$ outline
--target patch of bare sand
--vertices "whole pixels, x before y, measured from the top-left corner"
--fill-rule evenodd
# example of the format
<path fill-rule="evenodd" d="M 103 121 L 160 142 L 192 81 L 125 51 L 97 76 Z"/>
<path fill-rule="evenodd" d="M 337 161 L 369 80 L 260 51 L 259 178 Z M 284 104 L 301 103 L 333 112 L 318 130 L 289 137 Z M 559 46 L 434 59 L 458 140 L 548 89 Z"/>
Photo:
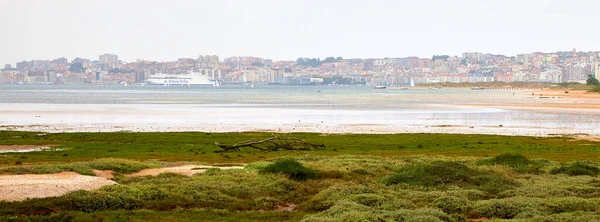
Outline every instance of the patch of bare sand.
<path fill-rule="evenodd" d="M 104 178 L 106 179 L 110 179 L 114 178 L 113 171 L 109 170 L 93 170 L 93 173 L 98 177 Z"/>
<path fill-rule="evenodd" d="M 585 90 L 581 90 L 559 89 L 545 89 L 543 90 L 538 90 L 534 92 L 535 97 L 536 96 L 559 96 L 567 98 L 591 99 L 595 99 L 600 100 L 600 93 L 596 92 L 589 92 Z M 568 91 L 568 93 L 564 92 Z"/>
<path fill-rule="evenodd" d="M 274 211 L 277 212 L 292 212 L 296 210 L 297 205 L 292 203 L 285 203 L 276 206 Z"/>
<path fill-rule="evenodd" d="M 53 146 L 57 146 L 55 145 L 0 145 L 0 153 L 15 152 L 30 152 L 43 150 L 51 148 Z"/>
<path fill-rule="evenodd" d="M 139 172 L 126 175 L 130 177 L 143 176 L 156 176 L 162 173 L 174 173 L 188 176 L 192 176 L 198 173 L 204 173 L 208 169 L 212 168 L 225 169 L 242 169 L 245 167 L 238 166 L 216 167 L 212 166 L 196 165 L 185 165 L 183 166 L 169 167 L 149 169 L 145 169 Z"/>
<path fill-rule="evenodd" d="M 535 103 L 497 103 L 475 104 L 459 104 L 462 106 L 468 106 L 491 107 L 515 107 L 538 108 L 560 108 L 583 109 L 600 109 L 600 101 L 597 103 L 582 102 L 574 103 L 555 102 Z"/>
<path fill-rule="evenodd" d="M 6 175 L 0 175 L 0 200 L 11 201 L 20 201 L 32 198 L 43 198 L 61 196 L 70 192 L 80 190 L 93 190 L 104 186 L 117 184 L 115 182 L 104 178 L 98 177 L 81 175 L 74 172 L 61 172 L 63 173 L 51 174 Z"/>

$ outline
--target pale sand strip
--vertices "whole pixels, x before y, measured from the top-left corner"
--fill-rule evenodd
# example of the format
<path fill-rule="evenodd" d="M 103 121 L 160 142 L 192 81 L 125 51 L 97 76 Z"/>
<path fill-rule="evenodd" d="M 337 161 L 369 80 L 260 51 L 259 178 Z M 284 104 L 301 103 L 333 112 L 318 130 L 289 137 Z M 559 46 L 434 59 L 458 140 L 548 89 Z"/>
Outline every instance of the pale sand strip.
<path fill-rule="evenodd" d="M 93 190 L 104 186 L 117 184 L 116 182 L 103 178 L 98 177 L 81 175 L 73 172 L 61 172 L 63 173 L 51 174 L 45 174 L 37 175 L 33 174 L 21 175 L 0 175 L 0 200 L 11 201 L 20 201 L 32 198 L 43 198 L 61 196 L 70 192 L 80 190 Z"/>
<path fill-rule="evenodd" d="M 0 145 L 0 153 L 19 152 L 29 152 L 40 151 L 48 149 L 56 145 Z"/>
<path fill-rule="evenodd" d="M 451 125 L 447 126 L 433 125 L 398 125 L 376 124 L 308 124 L 305 123 L 300 126 L 296 124 L 232 124 L 210 125 L 172 126 L 143 125 L 127 126 L 99 125 L 82 124 L 64 125 L 45 125 L 23 126 L 8 126 L 0 127 L 0 130 L 12 130 L 42 132 L 118 132 L 122 131 L 127 132 L 275 132 L 279 133 L 302 132 L 309 132 L 331 134 L 385 134 L 408 133 L 435 133 L 458 134 L 484 134 L 529 136 L 577 135 L 594 138 L 600 138 L 600 128 L 590 129 L 576 129 L 565 127 L 559 128 L 504 126 L 469 126 Z"/>
<path fill-rule="evenodd" d="M 145 169 L 139 172 L 126 175 L 130 177 L 145 176 L 156 176 L 162 173 L 172 173 L 184 175 L 188 176 L 192 176 L 198 173 L 204 173 L 208 169 L 213 168 L 224 169 L 222 170 L 231 169 L 242 169 L 245 167 L 238 166 L 222 167 L 218 167 L 199 165 L 183 165 L 185 166 L 169 167 L 161 168 Z"/>

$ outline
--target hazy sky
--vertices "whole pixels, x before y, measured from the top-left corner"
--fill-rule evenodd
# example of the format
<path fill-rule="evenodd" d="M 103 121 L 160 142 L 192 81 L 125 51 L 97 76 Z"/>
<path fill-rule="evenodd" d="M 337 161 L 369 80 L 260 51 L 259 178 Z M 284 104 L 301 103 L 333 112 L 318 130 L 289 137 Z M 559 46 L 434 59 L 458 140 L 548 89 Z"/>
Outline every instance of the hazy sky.
<path fill-rule="evenodd" d="M 0 0 L 0 64 L 37 59 L 52 59 L 63 56 L 70 60 L 78 56 L 96 60 L 101 53 L 116 53 L 123 61 L 133 61 L 138 58 L 147 60 L 170 61 L 185 57 L 195 58 L 201 54 L 216 54 L 222 58 L 232 56 L 256 56 L 278 60 L 294 60 L 299 57 L 313 57 L 340 56 L 347 58 L 402 57 L 411 56 L 430 57 L 434 54 L 459 55 L 467 51 L 512 55 L 519 53 L 541 51 L 545 52 L 577 49 L 583 51 L 600 50 L 600 1 L 594 0 L 383 0 L 306 0 L 302 1 L 268 0 L 213 0 L 209 1 L 159 0 Z"/>

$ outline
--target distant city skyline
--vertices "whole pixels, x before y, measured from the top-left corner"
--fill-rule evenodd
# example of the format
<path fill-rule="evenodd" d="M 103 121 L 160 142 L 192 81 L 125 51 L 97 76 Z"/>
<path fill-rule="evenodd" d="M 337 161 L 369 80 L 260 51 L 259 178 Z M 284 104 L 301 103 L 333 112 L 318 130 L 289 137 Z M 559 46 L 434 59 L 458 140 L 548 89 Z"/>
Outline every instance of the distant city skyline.
<path fill-rule="evenodd" d="M 516 0 L 406 1 L 277 1 L 262 0 L 258 1 L 227 0 L 223 1 L 118 1 L 112 0 L 90 1 L 59 0 L 55 1 L 23 0 L 21 1 L 0 1 L 0 26 L 4 29 L 0 39 L 0 64 L 13 64 L 26 60 L 43 60 L 65 57 L 70 60 L 79 57 L 95 60 L 103 53 L 116 54 L 124 61 L 134 61 L 138 59 L 158 61 L 171 61 L 181 58 L 195 58 L 199 55 L 217 55 L 222 58 L 233 56 L 254 56 L 276 60 L 294 60 L 299 57 L 322 58 L 329 56 L 348 58 L 418 57 L 425 58 L 435 55 L 461 56 L 462 52 L 477 52 L 515 56 L 522 53 L 568 51 L 575 48 L 579 51 L 598 51 L 600 47 L 595 26 L 600 17 L 596 10 L 600 4 L 595 1 L 577 0 L 573 1 L 545 0 L 520 1 Z"/>
<path fill-rule="evenodd" d="M 439 56 L 445 56 L 462 58 L 465 54 L 472 53 L 477 53 L 483 55 L 505 56 L 509 58 L 513 57 L 517 57 L 520 55 L 532 55 L 537 53 L 548 54 L 554 54 L 560 52 L 573 52 L 596 53 L 600 57 L 600 50 L 596 51 L 583 51 L 573 48 L 570 50 L 564 50 L 548 52 L 539 51 L 533 52 L 524 52 L 512 55 L 473 51 L 465 52 L 455 55 L 443 54 L 439 53 L 424 57 L 414 56 L 401 56 L 379 57 L 353 57 L 335 56 L 331 55 L 322 57 L 315 57 L 311 56 L 297 57 L 293 59 L 279 60 L 274 60 L 268 57 L 264 58 L 263 57 L 235 55 L 227 57 L 222 57 L 219 55 L 206 55 L 209 56 L 216 56 L 221 59 L 217 60 L 220 62 L 225 62 L 231 58 L 255 58 L 266 59 L 274 61 L 287 61 L 294 62 L 298 59 L 302 58 L 307 59 L 319 59 L 324 60 L 330 57 L 336 58 L 340 57 L 346 60 L 351 59 L 359 59 L 363 60 L 374 59 L 415 58 L 424 59 L 433 58 Z M 103 53 L 103 54 L 90 57 L 76 56 L 71 58 L 63 56 L 55 58 L 27 59 L 13 63 L 3 63 L 2 66 L 8 66 L 15 67 L 17 63 L 23 62 L 40 61 L 44 61 L 61 60 L 66 59 L 70 63 L 75 59 L 85 59 L 91 61 L 96 61 L 103 63 L 107 60 L 111 60 L 112 64 L 121 61 L 124 63 L 135 63 L 137 60 L 155 62 L 173 62 L 182 59 L 198 59 L 199 56 L 202 57 L 205 55 L 190 56 L 192 57 L 176 57 L 170 60 L 155 60 L 143 59 L 125 60 L 121 60 L 117 54 Z"/>

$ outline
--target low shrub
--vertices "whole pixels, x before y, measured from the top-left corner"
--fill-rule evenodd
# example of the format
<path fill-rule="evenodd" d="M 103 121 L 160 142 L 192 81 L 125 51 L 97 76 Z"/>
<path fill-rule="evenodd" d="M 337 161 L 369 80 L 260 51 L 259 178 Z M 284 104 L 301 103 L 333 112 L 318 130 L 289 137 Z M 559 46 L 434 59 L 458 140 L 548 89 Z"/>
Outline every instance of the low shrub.
<path fill-rule="evenodd" d="M 521 207 L 515 201 L 503 199 L 491 199 L 489 200 L 479 201 L 475 203 L 474 208 L 479 216 L 490 218 L 494 218 L 511 219 L 515 217 L 521 213 Z"/>
<path fill-rule="evenodd" d="M 471 169 L 465 165 L 459 163 L 451 162 L 436 161 L 428 164 L 412 165 L 404 167 L 388 178 L 384 179 L 385 185 L 392 185 L 402 183 L 412 185 L 430 187 L 436 187 L 453 185 L 465 188 L 474 187 L 490 193 L 496 193 L 513 187 L 519 184 L 514 181 L 510 180 L 499 174 L 491 172 L 485 172 Z"/>
<path fill-rule="evenodd" d="M 549 200 L 545 201 L 544 205 L 545 209 L 551 213 L 560 213 L 569 212 L 582 211 L 593 212 L 600 209 L 599 201 L 596 199 L 589 199 L 577 197 L 567 197 L 563 198 L 550 198 Z"/>
<path fill-rule="evenodd" d="M 366 194 L 371 194 L 375 192 L 367 186 L 361 185 L 356 185 L 349 183 L 344 184 L 340 184 L 328 187 L 328 188 L 323 190 L 304 203 L 299 204 L 298 208 L 307 211 L 323 211 L 328 209 L 333 206 L 338 202 L 347 198 L 355 195 Z"/>
<path fill-rule="evenodd" d="M 446 213 L 451 214 L 462 214 L 470 211 L 472 208 L 470 201 L 459 198 L 457 197 L 448 196 L 444 197 L 441 197 L 435 200 L 434 203 L 436 207 L 437 207 Z"/>
<path fill-rule="evenodd" d="M 292 180 L 301 181 L 314 178 L 317 176 L 317 172 L 315 170 L 305 167 L 297 161 L 293 159 L 280 159 L 274 163 L 267 166 L 258 171 L 263 174 L 266 173 L 280 173 L 285 175 Z"/>
<path fill-rule="evenodd" d="M 552 169 L 551 172 L 553 174 L 564 174 L 574 176 L 585 175 L 594 176 L 594 177 L 600 174 L 600 168 L 581 162 L 573 162 L 566 165 L 560 166 L 562 167 Z"/>
<path fill-rule="evenodd" d="M 496 165 L 496 164 L 509 166 L 514 170 L 519 173 L 528 173 L 537 174 L 542 173 L 541 169 L 542 165 L 537 162 L 529 160 L 525 156 L 517 154 L 512 154 L 506 153 L 508 154 L 502 154 L 492 158 L 479 161 L 479 164 L 484 165 Z"/>
<path fill-rule="evenodd" d="M 255 199 L 254 200 L 254 201 L 258 209 L 263 210 L 273 210 L 277 205 L 281 203 L 282 202 L 278 199 L 273 197 L 260 197 Z"/>
<path fill-rule="evenodd" d="M 385 185 L 390 185 L 402 183 L 413 185 L 417 185 L 429 187 L 440 185 L 448 185 L 453 184 L 458 185 L 468 183 L 471 181 L 471 176 L 476 172 L 461 163 L 437 161 L 429 164 L 414 165 L 403 167 L 390 177 L 384 180 Z"/>
<path fill-rule="evenodd" d="M 215 175 L 219 174 L 222 170 L 219 168 L 211 168 L 207 169 L 204 173 L 206 175 Z"/>
<path fill-rule="evenodd" d="M 481 162 L 488 165 L 495 164 L 501 164 L 513 167 L 515 166 L 526 165 L 531 163 L 531 161 L 522 155 L 506 153 L 507 154 L 502 154 L 490 159 L 485 160 Z"/>
<path fill-rule="evenodd" d="M 530 219 L 529 221 L 536 222 L 573 222 L 588 221 L 586 222 L 595 221 L 600 221 L 600 215 L 596 213 L 588 212 L 574 212 L 570 213 L 566 213 L 558 214 L 547 215 L 537 216 Z"/>
<path fill-rule="evenodd" d="M 69 210 L 80 211 L 88 213 L 99 211 L 110 210 L 116 210 L 120 209 L 129 210 L 137 209 L 141 206 L 141 202 L 133 197 L 129 195 L 123 194 L 115 194 L 103 192 L 76 191 L 71 193 L 64 197 L 64 200 L 66 200 L 66 204 L 65 209 Z"/>
<path fill-rule="evenodd" d="M 388 211 L 389 210 L 379 210 L 349 201 L 339 201 L 336 205 L 325 211 L 315 214 L 305 216 L 302 222 L 339 221 L 409 221 L 413 222 L 422 221 L 451 222 L 456 220 L 447 214 L 437 209 L 427 208 L 421 208 L 412 210 L 408 209 L 400 209 Z"/>
<path fill-rule="evenodd" d="M 359 194 L 351 197 L 352 201 L 366 206 L 375 207 L 383 205 L 386 201 L 386 198 L 380 195 L 376 194 Z"/>

